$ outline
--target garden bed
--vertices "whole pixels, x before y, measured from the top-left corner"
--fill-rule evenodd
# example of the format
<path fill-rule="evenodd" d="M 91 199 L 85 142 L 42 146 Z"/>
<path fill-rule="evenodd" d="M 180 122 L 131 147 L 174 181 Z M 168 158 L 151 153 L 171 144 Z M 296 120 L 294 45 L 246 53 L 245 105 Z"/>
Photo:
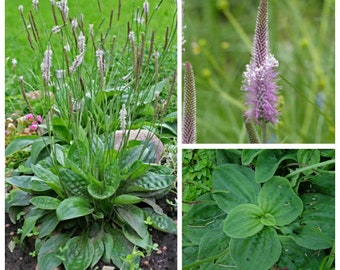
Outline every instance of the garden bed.
<path fill-rule="evenodd" d="M 163 233 L 157 230 L 152 230 L 151 234 L 153 239 L 153 242 L 158 244 L 159 250 L 157 251 L 153 251 L 152 254 L 141 259 L 140 266 L 143 269 L 163 270 L 168 269 L 177 269 L 177 236 L 174 234 L 169 234 Z M 8 246 L 16 235 L 17 229 L 21 228 L 22 224 L 12 224 L 7 214 L 5 222 L 6 226 L 5 235 L 5 270 L 20 270 L 24 269 L 29 270 L 35 270 L 37 263 L 36 258 L 31 256 L 29 253 L 35 249 L 32 243 L 26 240 L 26 245 L 21 248 L 17 245 L 11 252 Z M 166 214 L 174 220 L 177 220 L 177 211 L 172 206 L 168 204 L 166 200 L 174 202 L 176 196 L 174 193 L 170 193 L 165 197 L 158 201 L 158 205 L 163 209 Z M 103 261 L 98 264 L 99 269 L 106 265 Z"/>

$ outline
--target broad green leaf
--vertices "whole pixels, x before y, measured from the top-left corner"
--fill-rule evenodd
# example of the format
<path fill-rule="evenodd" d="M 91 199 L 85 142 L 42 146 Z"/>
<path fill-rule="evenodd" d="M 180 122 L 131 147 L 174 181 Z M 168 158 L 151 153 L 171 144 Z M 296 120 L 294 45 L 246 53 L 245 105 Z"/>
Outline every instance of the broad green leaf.
<path fill-rule="evenodd" d="M 217 167 L 214 171 L 212 176 L 213 182 L 213 196 L 215 200 L 219 206 L 224 212 L 228 213 L 235 207 L 240 204 L 251 203 L 256 204 L 257 200 L 257 196 L 260 189 L 260 184 L 255 182 L 255 178 L 254 171 L 247 167 L 239 165 L 231 164 L 227 164 Z"/>
<path fill-rule="evenodd" d="M 31 182 L 32 176 L 14 176 L 9 178 L 8 179 L 7 177 L 6 182 L 12 185 L 17 187 L 26 192 L 30 192 L 31 193 L 33 191 L 32 186 L 32 180 Z"/>
<path fill-rule="evenodd" d="M 46 191 L 50 191 L 53 189 L 48 185 L 45 182 L 39 178 L 35 176 L 34 175 L 31 179 L 31 186 L 32 192 L 33 194 L 36 190 L 37 193 L 41 193 Z"/>
<path fill-rule="evenodd" d="M 71 197 L 62 201 L 56 210 L 57 216 L 59 220 L 59 221 L 71 219 L 83 216 L 85 216 L 93 212 L 94 210 L 90 204 L 89 201 L 83 198 L 77 197 Z"/>
<path fill-rule="evenodd" d="M 54 269 L 58 267 L 62 262 L 62 261 L 57 255 L 61 254 L 60 253 L 60 248 L 65 245 L 69 238 L 69 234 L 63 233 L 65 234 L 60 234 L 54 235 L 43 244 L 39 250 L 38 255 L 38 265 L 39 269 Z"/>
<path fill-rule="evenodd" d="M 250 237 L 241 239 L 230 239 L 230 246 L 231 256 L 236 264 L 240 269 L 251 270 L 266 270 L 271 268 L 278 260 L 280 256 L 281 252 L 281 245 L 275 230 L 271 227 L 265 227 L 260 232 Z"/>
<path fill-rule="evenodd" d="M 161 190 L 167 188 L 168 188 L 172 185 L 176 178 L 174 175 L 167 175 L 157 174 L 149 171 L 137 180 L 133 181 L 129 181 L 129 185 L 127 187 L 127 192 L 150 191 L 154 191 Z"/>
<path fill-rule="evenodd" d="M 80 140 L 76 140 L 71 146 L 68 153 L 68 159 L 78 166 L 84 168 L 88 167 L 90 165 L 89 160 L 89 155 L 90 151 L 88 146 L 82 141 Z"/>
<path fill-rule="evenodd" d="M 35 165 L 30 166 L 35 174 L 35 176 L 42 180 L 42 181 L 50 187 L 61 197 L 63 197 L 62 186 L 57 175 L 56 175 L 50 170 L 43 167 L 39 164 Z"/>
<path fill-rule="evenodd" d="M 67 241 L 65 250 L 63 254 L 65 259 L 64 265 L 67 270 L 87 269 L 90 265 L 93 259 L 94 253 L 94 249 L 93 245 L 92 240 L 87 237 L 87 235 L 80 236 L 76 236 L 72 238 Z"/>
<path fill-rule="evenodd" d="M 39 178 L 34 176 L 18 175 L 17 175 L 6 179 L 6 182 L 26 192 L 33 193 L 40 193 L 42 192 L 51 190 L 51 188 Z"/>
<path fill-rule="evenodd" d="M 194 245 L 190 242 L 186 243 L 183 238 L 182 256 L 182 261 L 183 269 L 189 269 L 184 267 L 191 264 L 197 261 L 198 259 L 198 244 L 196 245 Z"/>
<path fill-rule="evenodd" d="M 69 129 L 66 124 L 64 120 L 62 118 L 55 116 L 52 118 L 52 122 L 53 132 L 56 137 L 57 138 L 68 143 L 72 140 L 72 136 Z"/>
<path fill-rule="evenodd" d="M 64 189 L 69 196 L 74 196 L 84 198 L 89 198 L 89 193 L 88 195 L 87 187 L 89 183 L 88 179 L 86 178 L 82 175 L 72 170 L 63 168 L 59 170 L 59 176 L 60 182 L 64 188 Z"/>
<path fill-rule="evenodd" d="M 103 182 L 101 182 L 96 179 L 92 178 L 91 181 L 91 183 L 87 186 L 87 190 L 88 192 L 91 196 L 92 197 L 99 200 L 103 200 L 108 198 L 112 196 L 115 192 L 116 191 L 116 187 L 114 186 L 107 185 Z"/>
<path fill-rule="evenodd" d="M 39 233 L 38 237 L 41 238 L 45 237 L 46 236 L 50 236 L 58 225 L 59 221 L 56 215 L 55 211 L 51 212 L 42 218 L 41 221 L 39 219 L 39 226 L 38 231 L 39 229 Z"/>
<path fill-rule="evenodd" d="M 323 259 L 325 255 L 324 251 L 320 250 L 317 252 L 308 249 L 302 248 L 293 241 L 290 237 L 286 236 L 280 236 L 279 238 L 282 245 L 282 252 L 279 260 L 277 264 L 280 269 L 298 270 L 303 269 L 315 270 L 319 270 Z"/>
<path fill-rule="evenodd" d="M 103 181 L 100 181 L 89 175 L 90 179 L 90 183 L 88 187 L 88 191 L 92 197 L 101 200 L 106 199 L 114 195 L 119 186 L 120 182 L 119 169 L 117 162 L 113 162 L 109 164 L 108 164 L 104 171 L 104 177 Z"/>
<path fill-rule="evenodd" d="M 137 160 L 130 166 L 125 167 L 122 173 L 122 180 L 131 179 L 135 179 L 141 176 L 146 172 L 147 172 L 150 167 L 150 164 L 145 163 L 139 160 Z"/>
<path fill-rule="evenodd" d="M 249 165 L 258 154 L 264 150 L 254 149 L 243 149 L 242 152 L 242 164 L 245 165 Z"/>
<path fill-rule="evenodd" d="M 326 195 L 333 196 L 335 196 L 335 174 L 333 173 L 320 173 L 308 179 L 314 184 L 318 191 Z"/>
<path fill-rule="evenodd" d="M 119 205 L 119 204 L 123 205 L 128 204 L 135 204 L 141 202 L 142 200 L 141 198 L 133 195 L 126 194 L 122 194 L 114 198 L 113 203 Z"/>
<path fill-rule="evenodd" d="M 227 265 L 231 267 L 235 267 L 234 263 L 230 256 L 229 245 L 230 238 L 224 233 L 221 226 L 205 233 L 202 237 L 199 247 L 198 254 L 198 260 L 203 260 L 209 258 L 215 258 L 207 263 L 200 264 L 200 270 L 225 270 Z M 217 259 L 216 254 L 221 254 Z"/>
<path fill-rule="evenodd" d="M 258 198 L 258 204 L 261 209 L 266 213 L 270 213 L 276 220 L 276 225 L 281 226 L 286 225 L 294 221 L 301 213 L 303 209 L 303 204 L 301 200 L 292 189 L 289 182 L 286 178 L 276 176 L 264 184 L 260 191 Z"/>
<path fill-rule="evenodd" d="M 122 268 L 123 263 L 123 259 L 127 256 L 132 253 L 133 249 L 133 245 L 125 238 L 121 230 L 114 229 L 107 226 L 105 230 L 109 233 L 104 234 L 104 239 L 105 253 L 105 257 L 113 262 L 118 268 Z"/>
<path fill-rule="evenodd" d="M 269 213 L 265 213 L 262 217 L 261 215 L 260 221 L 263 225 L 268 226 L 275 226 L 276 222 L 276 219 Z"/>
<path fill-rule="evenodd" d="M 156 229 L 163 232 L 170 233 L 176 233 L 177 231 L 176 225 L 175 224 L 173 220 L 165 214 L 160 215 L 154 212 L 154 210 L 150 208 L 145 208 L 144 211 L 147 214 L 145 215 L 150 217 L 152 222 L 151 226 Z"/>
<path fill-rule="evenodd" d="M 37 197 L 33 197 L 30 201 L 32 204 L 38 208 L 48 210 L 53 210 L 57 209 L 61 201 L 60 200 L 53 197 L 47 196 L 35 196 Z"/>
<path fill-rule="evenodd" d="M 223 230 L 229 237 L 234 238 L 244 238 L 252 236 L 257 233 L 263 229 L 264 225 L 261 221 L 261 217 L 264 216 L 264 212 L 256 205 L 252 204 L 240 204 L 231 210 L 227 216 L 225 220 Z"/>
<path fill-rule="evenodd" d="M 276 171 L 279 165 L 283 160 L 290 159 L 296 160 L 296 155 L 295 150 L 287 150 L 269 149 L 265 149 L 267 150 L 263 150 L 258 154 L 256 164 L 255 175 L 255 179 L 257 183 L 263 183 L 267 181 L 271 178 L 272 178 Z"/>
<path fill-rule="evenodd" d="M 148 233 L 147 228 L 147 226 L 144 221 L 145 221 L 145 216 L 143 210 L 136 206 L 132 205 L 127 205 L 123 207 L 118 207 L 116 208 L 117 212 L 122 220 L 128 224 L 138 235 L 142 238 L 146 237 Z"/>
<path fill-rule="evenodd" d="M 193 205 L 191 209 L 183 216 L 182 227 L 183 235 L 189 240 L 193 243 L 199 245 L 202 237 L 205 233 L 217 227 L 220 227 L 224 220 L 226 215 L 218 206 L 210 194 L 206 194 L 197 198 L 197 203 Z"/>
<path fill-rule="evenodd" d="M 147 231 L 147 233 L 144 237 L 140 237 L 134 230 L 132 230 L 130 226 L 123 226 L 123 234 L 132 244 L 142 248 L 148 251 L 149 252 L 152 246 L 152 239 L 149 233 Z"/>
<path fill-rule="evenodd" d="M 162 208 L 156 203 L 156 197 L 151 197 L 149 198 L 145 198 L 143 199 L 143 203 L 145 203 L 152 207 L 153 211 L 157 214 L 159 215 L 163 215 L 163 213 L 164 213 Z"/>
<path fill-rule="evenodd" d="M 217 166 L 229 163 L 237 164 L 240 163 L 241 153 L 239 150 L 233 149 L 223 150 L 225 149 L 219 149 L 215 151 L 216 159 L 216 164 Z"/>
<path fill-rule="evenodd" d="M 26 147 L 32 144 L 39 136 L 35 135 L 30 135 L 32 136 L 22 136 L 14 140 L 6 147 L 5 154 L 6 157 L 21 150 Z"/>
<path fill-rule="evenodd" d="M 113 239 L 111 235 L 107 233 L 104 233 L 103 237 L 102 241 L 103 239 L 104 248 L 103 261 L 107 263 L 110 263 L 111 259 L 111 256 L 113 252 Z M 116 266 L 120 267 L 119 265 Z"/>
<path fill-rule="evenodd" d="M 91 241 L 93 242 L 94 252 L 93 259 L 91 263 L 91 268 L 92 270 L 99 261 L 102 257 L 104 253 L 105 250 L 103 242 L 101 238 L 99 238 L 95 237 L 97 238 L 92 238 Z"/>
<path fill-rule="evenodd" d="M 335 149 L 323 149 L 321 150 L 320 151 L 320 155 L 324 157 L 330 157 L 335 158 Z"/>
<path fill-rule="evenodd" d="M 297 160 L 300 165 L 301 168 L 315 164 L 320 162 L 320 150 L 314 149 L 299 149 L 297 153 Z M 313 170 L 308 170 L 303 172 L 304 175 L 309 175 L 313 173 Z"/>
<path fill-rule="evenodd" d="M 327 196 L 322 194 L 314 194 L 310 193 L 302 195 L 302 199 L 304 203 L 304 210 L 300 222 L 301 226 L 300 230 L 295 230 L 291 236 L 297 244 L 301 246 L 306 248 L 315 250 L 320 249 L 331 248 L 335 239 L 335 201 L 334 197 Z"/>
<path fill-rule="evenodd" d="M 39 161 L 40 157 L 40 156 L 43 152 L 44 149 L 52 143 L 54 143 L 58 142 L 58 140 L 54 140 L 54 137 L 53 140 L 52 138 L 53 142 L 51 142 L 51 138 L 47 137 L 40 137 L 33 142 L 31 149 L 31 161 L 34 165 L 35 164 Z"/>
<path fill-rule="evenodd" d="M 32 231 L 36 224 L 37 220 L 46 214 L 46 211 L 44 210 L 39 209 L 35 208 L 32 208 L 28 214 L 25 217 L 24 223 L 22 227 L 22 231 L 20 241 L 22 242 Z"/>
<path fill-rule="evenodd" d="M 155 145 L 151 142 L 146 142 L 145 145 L 143 144 L 138 145 L 131 148 L 126 151 L 123 155 L 120 165 L 122 169 L 126 167 L 126 166 L 130 167 L 132 164 L 138 160 L 142 161 L 144 163 L 153 163 L 155 158 L 156 150 L 156 149 Z M 138 143 L 140 143 L 139 140 Z M 132 142 L 131 140 L 130 143 Z"/>
<path fill-rule="evenodd" d="M 14 206 L 27 206 L 30 204 L 30 200 L 32 195 L 26 192 L 19 189 L 12 189 L 9 194 L 9 195 L 6 196 L 6 208 Z M 6 210 L 7 212 L 7 209 Z"/>

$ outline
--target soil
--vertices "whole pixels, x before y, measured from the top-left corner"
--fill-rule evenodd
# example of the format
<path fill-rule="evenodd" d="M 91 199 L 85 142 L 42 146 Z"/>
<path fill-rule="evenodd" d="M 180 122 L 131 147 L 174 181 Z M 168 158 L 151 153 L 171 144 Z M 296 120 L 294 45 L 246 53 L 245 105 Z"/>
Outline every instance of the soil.
<path fill-rule="evenodd" d="M 152 230 L 151 233 L 153 240 L 153 242 L 158 244 L 159 250 L 157 251 L 153 251 L 151 255 L 143 257 L 140 263 L 140 268 L 144 270 L 148 269 L 153 270 L 167 270 L 165 269 L 173 270 L 177 269 L 177 235 L 173 234 L 167 234 L 156 230 Z M 22 247 L 17 244 L 12 253 L 8 247 L 8 245 L 15 236 L 18 228 L 22 227 L 22 224 L 12 224 L 7 214 L 6 215 L 5 242 L 5 270 L 35 270 L 37 264 L 36 259 L 28 254 L 34 250 L 34 246 L 31 242 Z M 167 199 L 173 202 L 177 196 L 173 193 L 169 193 L 167 196 L 157 201 L 158 205 L 163 209 L 166 214 L 174 220 L 177 220 L 177 211 L 165 201 Z M 98 269 L 101 270 L 105 264 L 101 261 L 98 265 Z"/>

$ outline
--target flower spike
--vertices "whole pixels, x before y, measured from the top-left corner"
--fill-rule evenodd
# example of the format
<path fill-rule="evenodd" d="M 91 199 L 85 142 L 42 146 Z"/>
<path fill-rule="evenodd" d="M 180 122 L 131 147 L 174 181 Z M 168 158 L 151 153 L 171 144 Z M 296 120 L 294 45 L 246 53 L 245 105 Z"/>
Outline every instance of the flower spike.
<path fill-rule="evenodd" d="M 182 142 L 185 144 L 191 144 L 196 143 L 196 98 L 195 81 L 193 69 L 191 64 L 187 62 L 185 65 L 185 74 L 184 101 L 183 118 L 182 137 Z"/>
<path fill-rule="evenodd" d="M 261 0 L 258 12 L 254 39 L 252 57 L 250 63 L 246 66 L 246 70 L 243 75 L 244 79 L 242 88 L 246 94 L 246 100 L 245 105 L 249 108 L 245 113 L 246 122 L 254 121 L 256 123 L 264 125 L 267 123 L 277 123 L 279 115 L 277 108 L 278 103 L 277 92 L 279 88 L 276 84 L 278 77 L 277 66 L 278 68 L 278 62 L 270 52 L 268 34 L 268 0 Z"/>

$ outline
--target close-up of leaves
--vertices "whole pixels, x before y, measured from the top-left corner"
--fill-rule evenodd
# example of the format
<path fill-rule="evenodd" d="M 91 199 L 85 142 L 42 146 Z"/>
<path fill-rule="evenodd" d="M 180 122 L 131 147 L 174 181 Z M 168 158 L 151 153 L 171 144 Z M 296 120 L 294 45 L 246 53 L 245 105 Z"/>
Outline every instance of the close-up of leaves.
<path fill-rule="evenodd" d="M 208 180 L 205 189 L 198 183 L 195 191 L 198 195 L 194 198 L 192 190 L 187 189 L 183 190 L 183 198 L 187 198 L 190 193 L 192 201 L 187 200 L 183 201 L 183 255 L 183 269 L 238 269 L 261 270 L 290 269 L 330 270 L 335 268 L 335 150 L 302 149 L 298 150 L 285 150 L 271 149 L 265 150 L 245 149 L 243 150 L 203 150 L 210 154 L 201 156 L 201 160 L 195 162 L 202 163 L 211 155 L 220 157 L 214 161 L 215 165 L 211 175 L 211 185 Z M 184 153 L 189 153 L 193 150 L 184 150 Z M 185 171 L 183 178 L 189 173 Z"/>

